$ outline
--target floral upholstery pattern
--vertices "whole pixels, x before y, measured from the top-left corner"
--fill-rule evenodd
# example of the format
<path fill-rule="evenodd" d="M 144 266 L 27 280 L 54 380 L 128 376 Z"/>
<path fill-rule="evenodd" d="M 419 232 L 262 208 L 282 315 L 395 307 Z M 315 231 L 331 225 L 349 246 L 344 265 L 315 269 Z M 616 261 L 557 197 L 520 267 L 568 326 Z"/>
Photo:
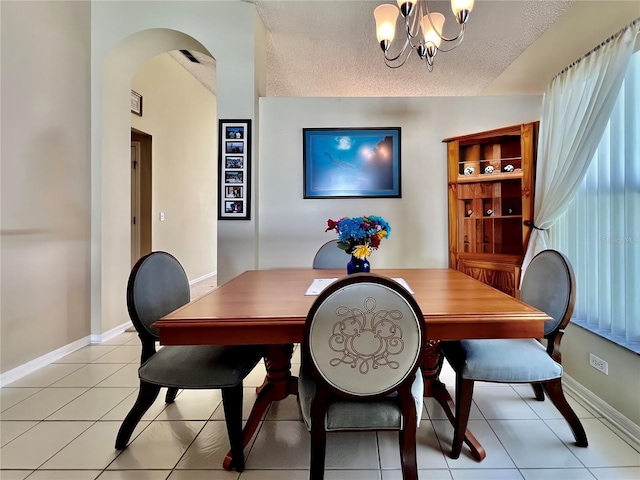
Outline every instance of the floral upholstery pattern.
<path fill-rule="evenodd" d="M 390 357 L 403 353 L 404 345 L 401 327 L 396 323 L 402 319 L 403 315 L 399 310 L 375 310 L 377 305 L 376 299 L 372 297 L 366 297 L 363 303 L 363 309 L 340 306 L 336 311 L 336 316 L 343 318 L 333 325 L 333 334 L 329 339 L 330 348 L 343 356 L 332 358 L 329 362 L 331 366 L 337 366 L 344 363 L 359 370 L 362 375 L 367 374 L 370 368 L 388 367 L 392 369 L 399 369 L 399 363 Z"/>

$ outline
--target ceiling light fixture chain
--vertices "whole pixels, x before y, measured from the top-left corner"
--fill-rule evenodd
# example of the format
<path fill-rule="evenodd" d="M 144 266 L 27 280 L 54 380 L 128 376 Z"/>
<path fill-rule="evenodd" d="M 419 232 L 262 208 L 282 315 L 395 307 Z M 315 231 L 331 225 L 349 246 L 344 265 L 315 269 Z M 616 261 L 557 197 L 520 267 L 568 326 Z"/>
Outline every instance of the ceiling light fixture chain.
<path fill-rule="evenodd" d="M 425 61 L 428 70 L 432 72 L 435 55 L 440 51 L 447 52 L 452 50 L 463 42 L 467 22 L 475 0 L 451 0 L 451 8 L 461 29 L 455 37 L 448 38 L 442 34 L 445 18 L 441 13 L 430 13 L 427 0 L 397 0 L 398 6 L 387 4 L 380 5 L 373 11 L 376 22 L 377 37 L 383 52 L 385 64 L 392 69 L 402 67 L 415 49 L 420 59 Z M 399 12 L 403 15 L 406 32 L 406 40 L 399 53 L 389 58 L 388 53 L 395 35 L 396 24 Z M 447 48 L 442 47 L 446 44 L 452 44 Z"/>

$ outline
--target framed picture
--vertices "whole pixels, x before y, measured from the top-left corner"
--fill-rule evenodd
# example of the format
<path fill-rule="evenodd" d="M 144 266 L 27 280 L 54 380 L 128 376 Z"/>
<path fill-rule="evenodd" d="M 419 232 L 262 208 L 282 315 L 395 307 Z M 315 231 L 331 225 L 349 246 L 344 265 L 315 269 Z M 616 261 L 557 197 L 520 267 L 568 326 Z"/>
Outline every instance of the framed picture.
<path fill-rule="evenodd" d="M 244 174 L 243 176 L 244 171 L 227 171 L 229 170 L 225 171 L 225 184 L 242 184 L 243 182 Z"/>
<path fill-rule="evenodd" d="M 142 116 L 142 95 L 132 90 L 131 91 L 131 112 L 139 116 Z"/>
<path fill-rule="evenodd" d="M 226 149 L 226 153 L 242 154 L 244 151 L 244 142 L 242 141 L 227 141 L 229 140 L 225 141 Z"/>
<path fill-rule="evenodd" d="M 251 177 L 250 172 L 251 156 L 251 120 L 246 118 L 241 120 L 219 120 L 218 181 L 219 181 L 218 196 L 219 211 L 218 220 L 250 220 L 250 205 Z"/>
<path fill-rule="evenodd" d="M 382 197 L 401 198 L 401 130 L 399 126 L 387 128 L 303 128 L 303 139 L 304 198 L 343 198 Z"/>
<path fill-rule="evenodd" d="M 225 197 L 226 199 L 233 198 L 244 198 L 243 191 L 243 187 L 241 186 L 226 186 L 225 189 Z"/>
<path fill-rule="evenodd" d="M 242 169 L 244 164 L 244 158 L 240 156 L 241 157 L 235 156 L 226 156 L 225 159 L 225 168 L 230 169 Z"/>

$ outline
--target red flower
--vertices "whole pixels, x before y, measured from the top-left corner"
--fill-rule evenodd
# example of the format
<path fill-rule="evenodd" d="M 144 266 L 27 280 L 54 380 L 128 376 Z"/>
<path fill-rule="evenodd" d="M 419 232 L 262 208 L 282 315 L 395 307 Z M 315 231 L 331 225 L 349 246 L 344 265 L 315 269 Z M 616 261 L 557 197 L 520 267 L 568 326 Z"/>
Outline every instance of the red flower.
<path fill-rule="evenodd" d="M 370 237 L 370 241 L 371 247 L 375 249 L 378 248 L 378 247 L 380 243 L 380 238 L 377 236 L 379 235 L 373 235 Z"/>
<path fill-rule="evenodd" d="M 331 219 L 328 219 L 327 223 L 328 225 L 327 229 L 324 231 L 326 232 L 330 230 L 337 229 L 339 222 L 337 222 Z"/>

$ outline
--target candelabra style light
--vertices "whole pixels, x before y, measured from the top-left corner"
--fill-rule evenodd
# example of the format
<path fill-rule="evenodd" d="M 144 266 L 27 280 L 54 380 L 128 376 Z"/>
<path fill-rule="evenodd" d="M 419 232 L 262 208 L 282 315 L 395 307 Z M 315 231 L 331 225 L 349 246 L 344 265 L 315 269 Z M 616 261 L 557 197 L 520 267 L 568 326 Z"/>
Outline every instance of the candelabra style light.
<path fill-rule="evenodd" d="M 428 0 L 397 0 L 399 8 L 391 4 L 382 4 L 373 11 L 376 22 L 377 38 L 383 51 L 385 64 L 391 68 L 398 68 L 404 65 L 406 61 L 415 49 L 420 59 L 425 61 L 428 70 L 432 72 L 434 59 L 438 51 L 447 52 L 458 46 L 463 40 L 467 21 L 475 0 L 451 0 L 451 8 L 460 27 L 460 31 L 455 37 L 449 38 L 442 35 L 445 18 L 441 13 L 429 13 Z M 395 35 L 396 21 L 400 12 L 405 20 L 406 34 L 406 40 L 399 54 L 389 58 L 388 52 Z M 449 44 L 448 49 L 442 46 Z"/>

